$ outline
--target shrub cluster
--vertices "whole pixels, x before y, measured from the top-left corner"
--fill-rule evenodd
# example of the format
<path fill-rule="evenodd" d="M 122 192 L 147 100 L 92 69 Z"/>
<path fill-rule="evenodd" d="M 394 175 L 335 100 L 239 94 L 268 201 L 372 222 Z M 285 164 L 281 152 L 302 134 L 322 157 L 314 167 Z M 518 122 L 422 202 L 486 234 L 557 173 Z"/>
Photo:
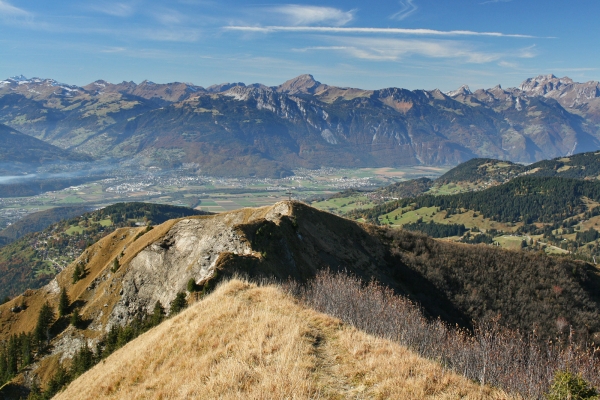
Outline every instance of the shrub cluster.
<path fill-rule="evenodd" d="M 420 308 L 406 298 L 395 295 L 392 291 L 374 282 L 365 285 L 359 279 L 340 273 L 322 272 L 304 287 L 290 285 L 290 290 L 307 305 L 317 310 L 336 317 L 366 332 L 400 343 L 427 358 L 441 362 L 447 368 L 479 382 L 492 385 L 525 398 L 542 399 L 549 392 L 556 375 L 559 379 L 561 371 L 571 371 L 595 386 L 600 387 L 600 360 L 592 348 L 578 345 L 569 340 L 540 342 L 533 331 L 529 336 L 500 327 L 497 320 L 477 325 L 473 332 L 447 325 L 440 320 L 429 320 L 424 317 Z"/>

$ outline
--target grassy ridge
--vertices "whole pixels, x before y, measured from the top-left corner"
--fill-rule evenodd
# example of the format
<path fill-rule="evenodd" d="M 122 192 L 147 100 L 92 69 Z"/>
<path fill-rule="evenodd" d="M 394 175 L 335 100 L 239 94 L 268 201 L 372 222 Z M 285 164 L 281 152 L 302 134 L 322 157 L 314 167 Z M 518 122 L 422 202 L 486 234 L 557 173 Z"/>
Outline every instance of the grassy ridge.
<path fill-rule="evenodd" d="M 405 348 L 387 340 L 379 339 L 342 324 L 337 320 L 301 306 L 293 298 L 274 286 L 260 287 L 236 279 L 223 285 L 208 297 L 130 343 L 72 383 L 57 399 L 136 398 L 151 395 L 156 398 L 167 397 L 173 399 L 202 398 L 355 398 L 427 398 L 433 396 L 445 398 L 504 398 L 505 394 L 485 386 L 481 386 L 442 368 L 437 364 L 419 357 Z"/>

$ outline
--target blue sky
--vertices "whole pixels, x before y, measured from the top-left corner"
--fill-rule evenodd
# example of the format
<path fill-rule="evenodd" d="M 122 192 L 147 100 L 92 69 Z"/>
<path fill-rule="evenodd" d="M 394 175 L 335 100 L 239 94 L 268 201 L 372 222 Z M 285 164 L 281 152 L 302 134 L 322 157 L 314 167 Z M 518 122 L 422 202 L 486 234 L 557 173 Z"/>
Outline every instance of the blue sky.
<path fill-rule="evenodd" d="M 550 73 L 579 81 L 600 80 L 600 30 L 597 19 L 600 14 L 600 0 L 462 0 L 340 1 L 236 1 L 186 0 L 152 1 L 0 0 L 0 78 L 21 74 L 30 77 L 54 78 L 62 82 L 83 85 L 98 79 L 114 82 L 151 80 L 160 83 L 179 81 L 205 86 L 225 82 L 261 83 L 275 85 L 303 73 L 311 73 L 319 81 L 333 85 L 374 89 L 393 86 L 411 89 L 441 89 L 445 91 L 467 84 L 473 89 L 501 84 L 505 87 L 515 86 L 528 77 Z"/>

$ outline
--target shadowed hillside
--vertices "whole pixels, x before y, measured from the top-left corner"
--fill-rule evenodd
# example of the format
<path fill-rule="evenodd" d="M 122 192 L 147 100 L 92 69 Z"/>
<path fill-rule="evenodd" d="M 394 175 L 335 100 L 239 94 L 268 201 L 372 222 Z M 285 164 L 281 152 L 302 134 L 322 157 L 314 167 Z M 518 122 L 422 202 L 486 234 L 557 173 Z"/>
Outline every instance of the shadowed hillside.
<path fill-rule="evenodd" d="M 55 161 L 93 161 L 90 156 L 70 152 L 20 132 L 0 123 L 0 163 L 10 162 L 15 163 L 40 164 Z"/>

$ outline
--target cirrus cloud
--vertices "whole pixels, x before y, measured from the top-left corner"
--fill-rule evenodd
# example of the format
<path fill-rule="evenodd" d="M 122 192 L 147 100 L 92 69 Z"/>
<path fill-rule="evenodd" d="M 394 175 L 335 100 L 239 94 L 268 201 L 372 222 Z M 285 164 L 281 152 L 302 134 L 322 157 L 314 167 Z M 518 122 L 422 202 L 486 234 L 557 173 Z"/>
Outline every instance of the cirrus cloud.
<path fill-rule="evenodd" d="M 328 39 L 335 44 L 331 46 L 318 46 L 296 49 L 296 51 L 326 50 L 341 51 L 353 57 L 366 60 L 379 61 L 398 61 L 413 56 L 422 56 L 428 58 L 451 59 L 458 59 L 470 63 L 480 64 L 499 60 L 503 55 L 499 53 L 478 51 L 471 45 L 462 41 L 442 40 L 372 38 L 339 37 Z"/>
<path fill-rule="evenodd" d="M 398 20 L 403 20 L 408 17 L 412 14 L 417 11 L 418 7 L 414 4 L 414 0 L 401 0 L 400 3 L 402 7 L 397 13 L 393 14 L 390 18 Z"/>
<path fill-rule="evenodd" d="M 334 26 L 341 26 L 345 25 L 354 19 L 354 11 L 343 11 L 339 9 L 331 7 L 315 6 L 289 4 L 270 8 L 269 10 L 283 17 L 288 24 L 295 26 L 302 25 L 325 24 L 330 24 Z"/>
<path fill-rule="evenodd" d="M 300 26 L 226 26 L 222 29 L 233 31 L 238 31 L 262 33 L 289 32 L 337 33 L 352 33 L 375 34 L 392 34 L 415 35 L 448 36 L 480 36 L 501 37 L 524 38 L 536 38 L 535 36 L 519 34 L 509 34 L 497 32 L 482 32 L 463 30 L 443 31 L 431 29 L 384 28 L 360 27 Z"/>
<path fill-rule="evenodd" d="M 3 17 L 11 16 L 14 17 L 24 17 L 32 15 L 28 12 L 20 8 L 16 7 L 12 5 L 8 2 L 3 0 L 0 0 L 0 16 Z"/>

